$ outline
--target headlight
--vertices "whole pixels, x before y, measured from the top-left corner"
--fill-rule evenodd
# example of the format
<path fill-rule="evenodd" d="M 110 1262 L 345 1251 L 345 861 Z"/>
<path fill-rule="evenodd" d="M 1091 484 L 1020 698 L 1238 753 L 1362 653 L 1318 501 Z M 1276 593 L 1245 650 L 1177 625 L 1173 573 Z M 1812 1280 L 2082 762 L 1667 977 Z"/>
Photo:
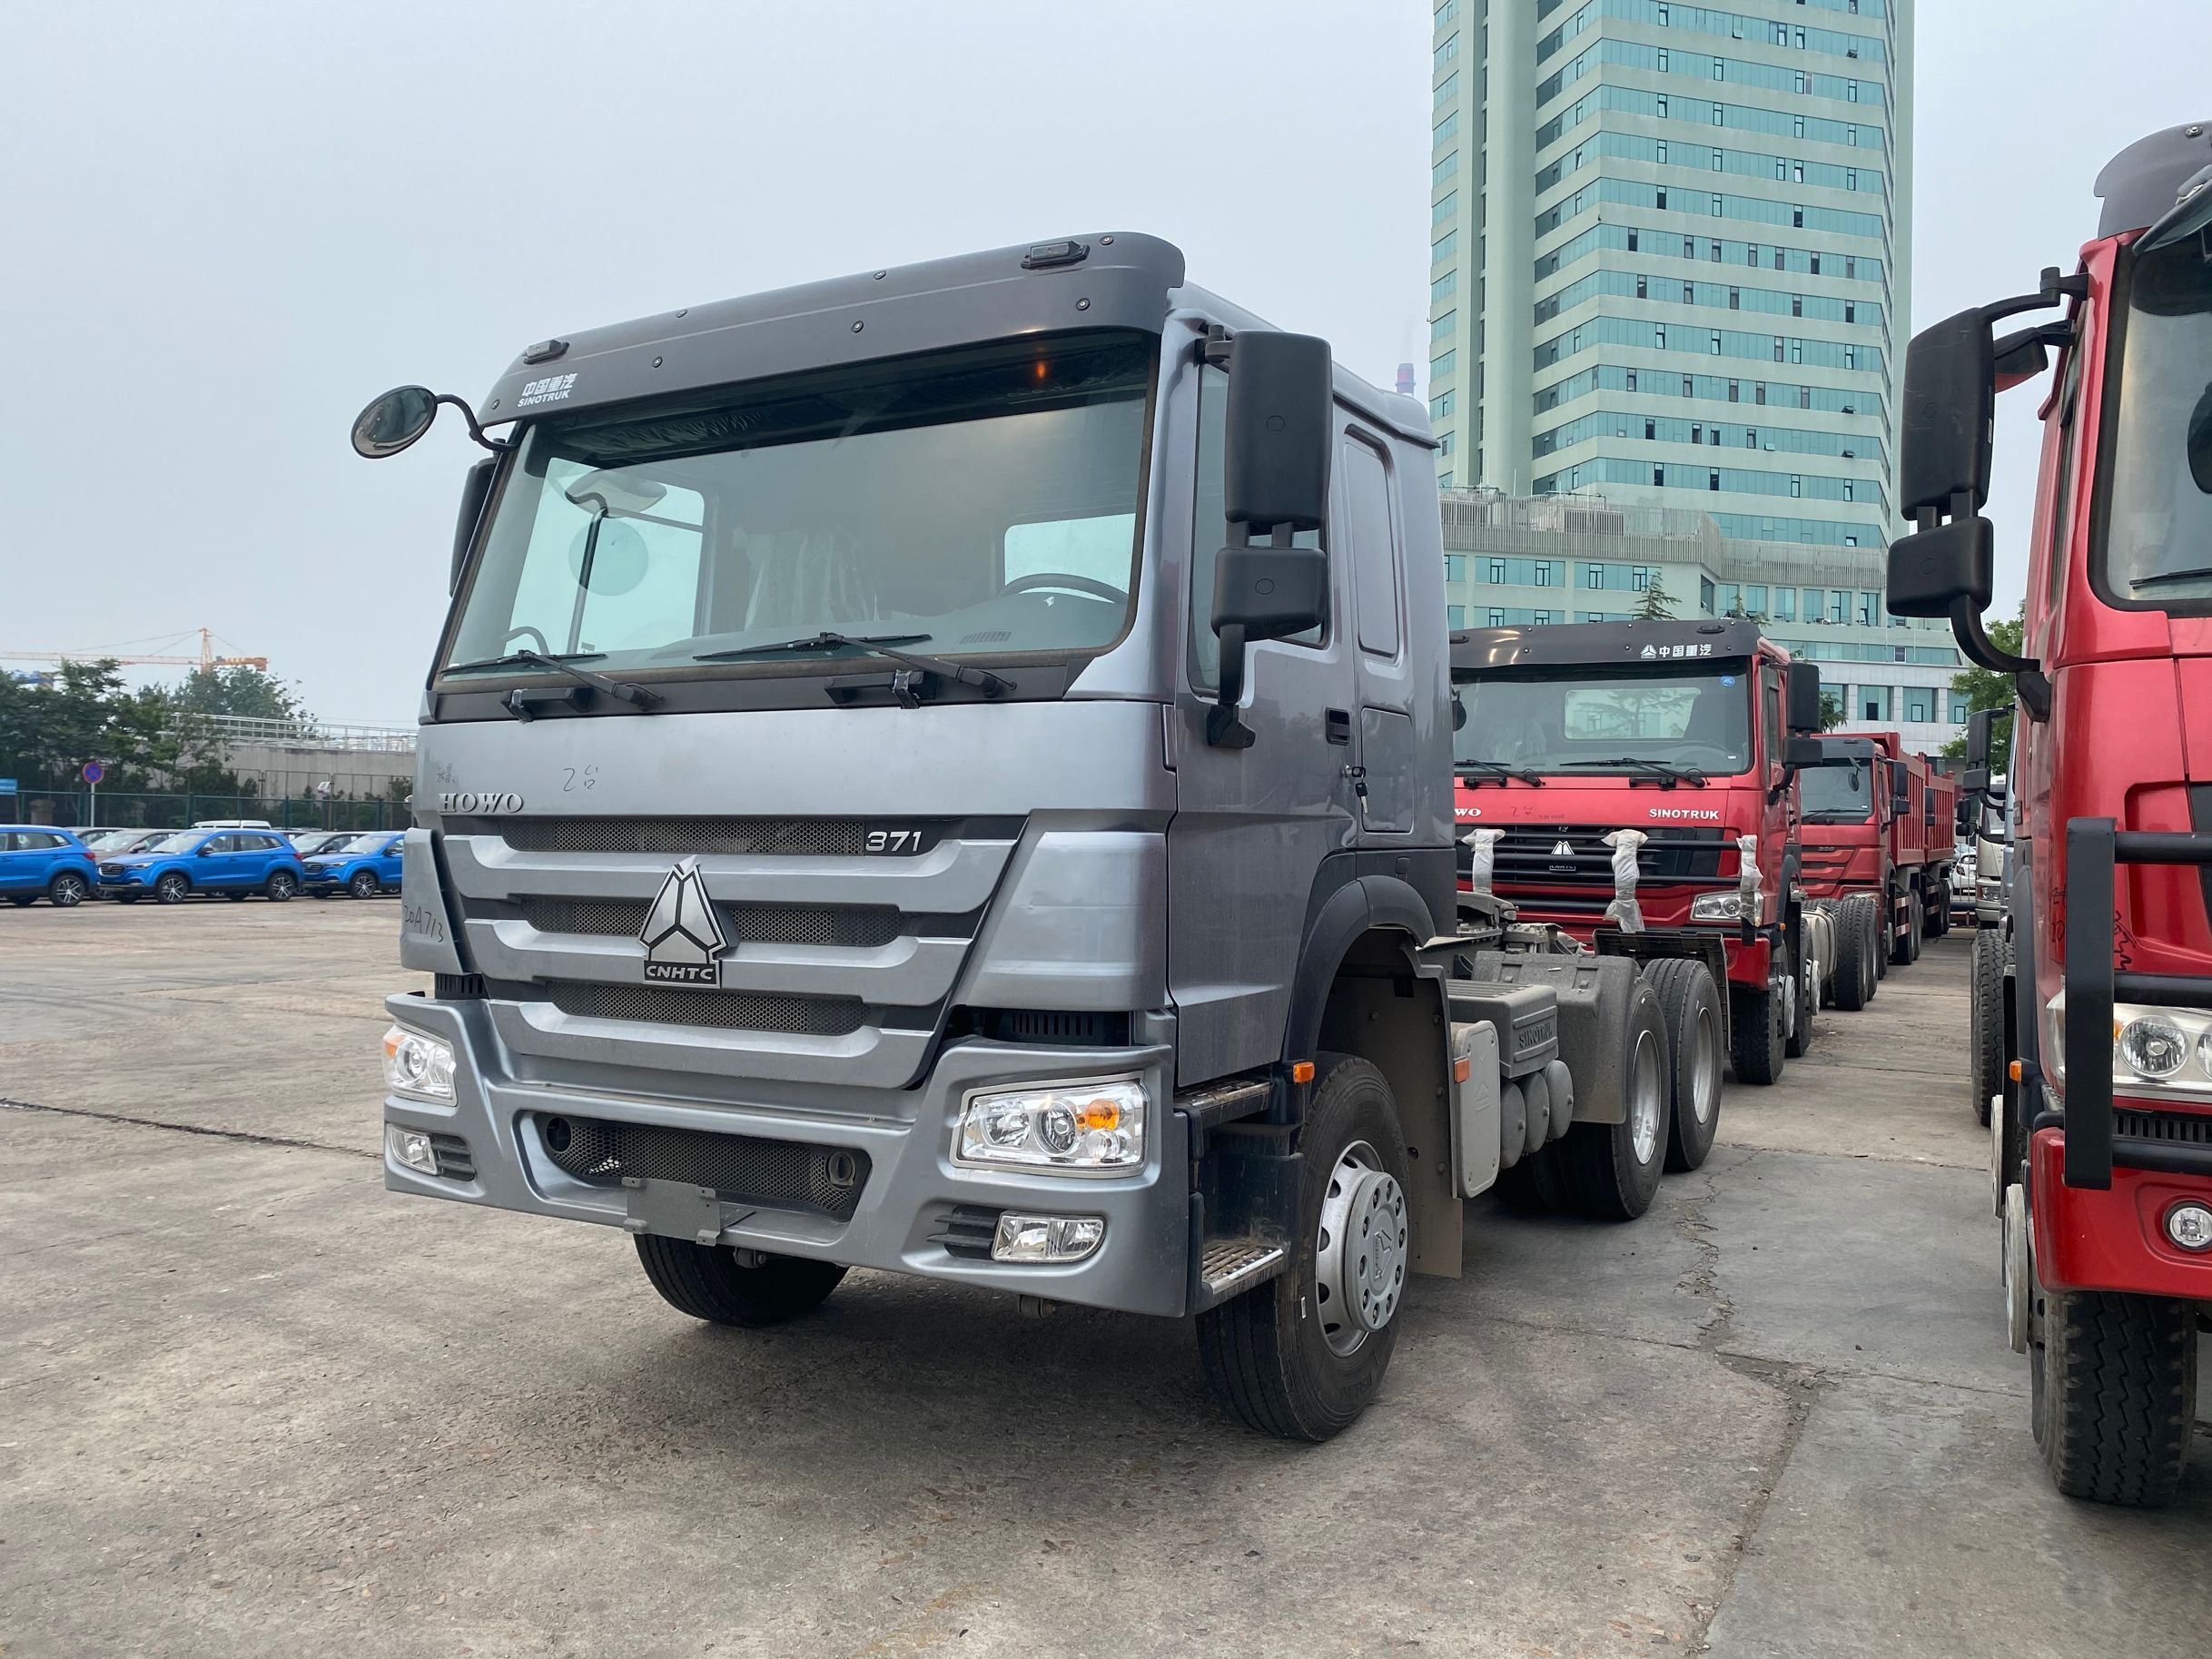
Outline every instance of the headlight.
<path fill-rule="evenodd" d="M 1693 899 L 1689 918 L 1694 922 L 1741 922 L 1743 918 L 1743 897 L 1739 890 L 1699 894 Z M 1756 925 L 1760 920 L 1763 894 L 1753 894 L 1751 921 Z"/>
<path fill-rule="evenodd" d="M 383 1036 L 384 1076 L 387 1087 L 395 1092 L 430 1101 L 450 1102 L 455 1100 L 453 1079 L 455 1059 L 452 1048 L 445 1042 L 394 1025 Z"/>
<path fill-rule="evenodd" d="M 966 1166 L 1026 1168 L 1067 1174 L 1118 1174 L 1141 1167 L 1145 1155 L 1145 1129 L 1149 1101 L 1142 1084 L 1132 1078 L 1091 1083 L 1069 1083 L 976 1094 L 965 1102 L 955 1131 L 953 1160 Z"/>
<path fill-rule="evenodd" d="M 2199 1098 L 2212 1097 L 2212 1014 L 2192 1010 L 2115 1002 L 2112 1023 L 2112 1067 L 2114 1088 L 2119 1091 L 2168 1092 Z M 2064 1049 L 2066 994 L 2062 992 L 2051 997 L 2045 1006 L 2044 1068 L 2062 1091 L 2066 1075 Z"/>

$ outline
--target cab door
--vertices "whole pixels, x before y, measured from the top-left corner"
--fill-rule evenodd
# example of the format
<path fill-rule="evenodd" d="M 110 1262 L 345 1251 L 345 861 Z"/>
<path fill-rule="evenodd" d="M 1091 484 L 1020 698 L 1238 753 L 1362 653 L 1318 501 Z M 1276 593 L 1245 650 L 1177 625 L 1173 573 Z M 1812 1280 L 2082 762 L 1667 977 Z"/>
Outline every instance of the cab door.
<path fill-rule="evenodd" d="M 193 856 L 192 876 L 195 885 L 223 889 L 241 884 L 242 877 L 240 866 L 243 861 L 237 850 L 239 836 L 230 834 L 212 835 Z"/>
<path fill-rule="evenodd" d="M 1388 838 L 1410 835 L 1420 790 L 1417 772 L 1412 679 L 1407 658 L 1401 520 L 1397 481 L 1385 443 L 1353 424 L 1342 430 L 1335 459 L 1331 508 L 1332 540 L 1348 574 L 1354 610 L 1349 629 L 1357 648 L 1351 653 L 1359 699 L 1354 796 L 1361 844 L 1387 844 Z"/>
<path fill-rule="evenodd" d="M 1344 558 L 1330 548 L 1330 617 L 1312 633 L 1254 645 L 1249 651 L 1242 722 L 1255 734 L 1250 747 L 1215 746 L 1207 742 L 1207 718 L 1219 686 L 1219 642 L 1210 628 L 1214 562 L 1229 534 L 1224 514 L 1224 430 L 1229 371 L 1195 363 L 1197 460 L 1189 527 L 1190 554 L 1168 757 L 1177 775 L 1178 809 L 1168 828 L 1169 982 L 1178 1014 L 1178 1069 L 1182 1081 L 1202 1081 L 1279 1060 L 1310 894 L 1325 857 L 1354 844 L 1360 720 L 1353 602 Z"/>

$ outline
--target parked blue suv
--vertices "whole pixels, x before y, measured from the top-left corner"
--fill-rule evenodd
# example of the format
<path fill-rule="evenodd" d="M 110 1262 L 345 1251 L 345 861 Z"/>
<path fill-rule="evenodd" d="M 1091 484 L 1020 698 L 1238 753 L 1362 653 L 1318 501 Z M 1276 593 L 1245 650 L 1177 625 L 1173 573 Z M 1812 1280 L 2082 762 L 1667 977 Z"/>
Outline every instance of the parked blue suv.
<path fill-rule="evenodd" d="M 370 832 L 345 838 L 305 858 L 304 889 L 326 899 L 343 890 L 356 898 L 367 899 L 387 892 L 397 893 L 400 884 L 403 832 Z"/>
<path fill-rule="evenodd" d="M 27 906 L 43 895 L 57 907 L 74 907 L 94 893 L 96 878 L 95 863 L 78 836 L 68 831 L 36 825 L 0 825 L 0 894 L 17 906 Z"/>
<path fill-rule="evenodd" d="M 145 853 L 102 862 L 97 868 L 100 890 L 128 904 L 149 894 L 162 904 L 178 904 L 197 893 L 220 893 L 241 901 L 258 890 L 272 901 L 290 900 L 299 890 L 304 874 L 302 864 L 282 834 L 268 830 L 189 830 L 173 834 Z"/>

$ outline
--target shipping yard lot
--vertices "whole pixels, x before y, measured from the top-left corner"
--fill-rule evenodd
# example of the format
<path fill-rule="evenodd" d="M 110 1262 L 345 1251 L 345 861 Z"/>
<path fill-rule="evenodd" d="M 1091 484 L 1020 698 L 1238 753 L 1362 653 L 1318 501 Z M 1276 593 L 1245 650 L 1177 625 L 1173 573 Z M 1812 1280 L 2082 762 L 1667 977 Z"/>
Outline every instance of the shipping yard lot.
<path fill-rule="evenodd" d="M 1199 1396 L 1186 1330 L 1074 1309 L 1035 1322 L 1001 1298 L 857 1274 L 813 1318 L 762 1336 L 699 1328 L 651 1294 L 620 1234 L 387 1195 L 376 1163 L 380 995 L 400 986 L 390 903 L 12 911 L 0 920 L 0 1652 L 8 1654 L 2049 1654 L 2201 1651 L 2212 1612 L 2201 1537 L 2212 1513 L 2212 1436 L 2204 1432 L 2177 1506 L 2155 1516 L 2070 1504 L 2049 1490 L 2026 1428 L 2027 1368 L 2003 1343 L 1982 1138 L 1964 1102 L 1967 934 L 1935 943 L 1861 1015 L 1823 1014 L 1813 1051 L 1772 1091 L 1731 1088 L 1715 1156 L 1630 1227 L 1513 1219 L 1471 1205 L 1466 1277 L 1415 1282 L 1384 1397 L 1358 1426 L 1318 1449 L 1264 1442 L 1218 1419 Z"/>

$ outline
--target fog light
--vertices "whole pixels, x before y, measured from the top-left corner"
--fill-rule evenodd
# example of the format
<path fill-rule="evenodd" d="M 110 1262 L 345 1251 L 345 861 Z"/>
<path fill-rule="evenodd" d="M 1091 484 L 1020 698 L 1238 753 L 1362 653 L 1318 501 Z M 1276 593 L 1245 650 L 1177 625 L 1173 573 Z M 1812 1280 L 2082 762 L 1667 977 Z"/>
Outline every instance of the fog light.
<path fill-rule="evenodd" d="M 2180 1249 L 2194 1253 L 2212 1252 L 2212 1209 L 2200 1202 L 2184 1201 L 2170 1208 L 2165 1216 L 2165 1228 L 2171 1241 Z"/>
<path fill-rule="evenodd" d="M 393 1159 L 407 1168 L 433 1176 L 439 1174 L 436 1152 L 430 1133 L 388 1123 L 386 1132 L 386 1149 Z"/>
<path fill-rule="evenodd" d="M 452 1102 L 455 1098 L 453 1081 L 455 1061 L 453 1050 L 446 1042 L 393 1025 L 383 1036 L 384 1074 L 387 1087 L 393 1091 L 431 1101 Z"/>
<path fill-rule="evenodd" d="M 1055 1217 L 1004 1212 L 999 1219 L 992 1253 L 995 1261 L 1031 1263 L 1068 1263 L 1081 1260 L 1094 1253 L 1102 1240 L 1105 1221 L 1100 1217 Z"/>

